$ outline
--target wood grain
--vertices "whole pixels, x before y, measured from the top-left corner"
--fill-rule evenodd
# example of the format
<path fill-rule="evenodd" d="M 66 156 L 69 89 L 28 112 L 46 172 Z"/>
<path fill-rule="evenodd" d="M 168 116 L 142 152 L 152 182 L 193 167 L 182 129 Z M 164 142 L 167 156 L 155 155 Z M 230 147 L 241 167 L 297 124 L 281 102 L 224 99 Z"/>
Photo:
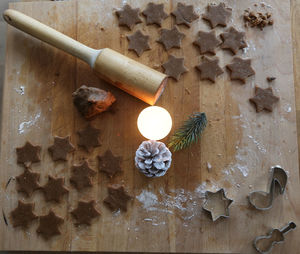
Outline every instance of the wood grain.
<path fill-rule="evenodd" d="M 35 235 L 36 223 L 26 232 L 5 225 L 2 219 L 0 226 L 0 250 L 44 250 L 182 252 L 255 253 L 251 243 L 257 235 L 265 234 L 273 227 L 280 227 L 292 220 L 298 225 L 300 216 L 298 156 L 293 78 L 290 3 L 278 0 L 270 2 L 276 21 L 274 27 L 269 27 L 262 31 L 247 28 L 246 33 L 249 48 L 240 56 L 252 58 L 256 75 L 244 85 L 229 81 L 228 72 L 219 77 L 215 85 L 201 80 L 194 66 L 200 63 L 199 51 L 192 43 L 199 29 L 209 30 L 207 23 L 199 19 L 191 28 L 179 27 L 186 35 L 181 49 L 172 49 L 167 53 L 156 41 L 159 35 L 157 27 L 138 24 L 133 32 L 139 28 L 146 34 L 150 34 L 152 50 L 144 53 L 139 59 L 133 52 L 128 52 L 126 35 L 133 33 L 124 28 L 119 28 L 114 11 L 122 6 L 122 0 L 104 1 L 86 1 L 25 3 L 11 4 L 11 8 L 19 10 L 95 49 L 109 47 L 158 70 L 162 70 L 159 66 L 167 60 L 169 54 L 185 57 L 185 64 L 189 70 L 178 82 L 170 81 L 158 105 L 163 106 L 171 113 L 174 123 L 173 132 L 193 111 L 203 111 L 207 113 L 209 124 L 200 142 L 189 149 L 173 154 L 173 164 L 166 176 L 158 179 L 148 179 L 138 173 L 134 166 L 134 152 L 143 139 L 138 132 L 136 122 L 138 114 L 147 105 L 100 80 L 86 64 L 13 28 L 8 27 L 6 66 L 1 141 L 1 201 L 6 217 L 16 205 L 19 198 L 35 202 L 37 214 L 45 214 L 51 208 L 66 220 L 61 229 L 62 235 L 46 242 Z M 72 105 L 71 93 L 83 84 L 109 90 L 116 96 L 115 114 L 105 113 L 92 121 L 93 125 L 101 129 L 102 145 L 89 154 L 80 149 L 71 155 L 67 163 L 53 163 L 46 149 L 53 141 L 52 135 L 70 135 L 73 143 L 77 142 L 76 132 L 87 124 Z M 43 146 L 42 163 L 33 166 L 34 170 L 41 173 L 41 184 L 45 183 L 47 174 L 65 177 L 70 193 L 60 205 L 45 203 L 41 194 L 37 192 L 29 200 L 17 193 L 14 180 L 5 191 L 7 179 L 22 173 L 22 167 L 16 165 L 15 148 L 23 145 L 26 139 Z M 123 157 L 123 173 L 110 180 L 100 172 L 94 179 L 94 188 L 80 193 L 71 187 L 68 180 L 70 166 L 88 156 L 92 168 L 97 169 L 97 155 L 103 153 L 109 148 L 115 154 Z M 288 189 L 283 196 L 277 197 L 272 209 L 265 212 L 259 212 L 250 208 L 247 199 L 248 193 L 253 190 L 266 190 L 270 165 L 282 165 L 289 173 Z M 235 200 L 230 210 L 230 218 L 218 220 L 215 224 L 201 209 L 203 190 L 214 190 L 225 187 L 229 197 Z M 274 74 L 277 78 L 273 85 L 274 93 L 281 97 L 272 114 L 265 113 L 257 114 L 247 100 L 253 95 L 254 85 L 268 86 L 265 77 Z M 127 213 L 113 214 L 101 203 L 107 194 L 107 183 L 124 183 L 130 194 L 136 198 L 131 202 Z M 69 213 L 80 199 L 86 200 L 95 199 L 102 216 L 90 227 L 75 228 Z M 273 253 L 290 253 L 299 247 L 299 231 L 295 230 L 286 237 L 286 243 L 275 247 Z M 247 7 L 252 6 L 249 1 L 239 1 L 229 0 L 228 5 L 234 9 L 232 21 L 239 30 L 243 28 L 240 16 Z M 223 67 L 233 58 L 228 52 L 219 50 L 217 54 Z M 202 14 L 208 1 L 190 1 L 186 3 L 194 3 L 198 14 Z M 164 1 L 166 13 L 170 13 L 178 3 L 174 1 Z M 145 8 L 147 1 L 127 1 L 134 7 Z M 163 22 L 163 27 L 171 28 L 175 20 L 170 17 Z M 21 85 L 25 87 L 24 96 L 17 92 Z M 142 201 L 143 194 L 151 198 L 149 203 Z M 208 173 L 207 166 L 208 161 L 213 169 Z M 225 29 L 217 28 L 218 34 Z"/>

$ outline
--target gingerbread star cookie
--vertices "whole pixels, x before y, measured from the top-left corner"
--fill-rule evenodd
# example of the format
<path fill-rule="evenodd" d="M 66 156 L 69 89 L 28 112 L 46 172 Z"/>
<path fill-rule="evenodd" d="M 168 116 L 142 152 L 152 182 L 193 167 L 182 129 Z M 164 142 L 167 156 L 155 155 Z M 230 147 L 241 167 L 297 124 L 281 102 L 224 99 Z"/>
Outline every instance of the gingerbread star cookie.
<path fill-rule="evenodd" d="M 123 8 L 122 10 L 116 11 L 116 13 L 119 19 L 119 25 L 122 26 L 126 26 L 131 30 L 132 30 L 135 24 L 139 23 L 143 22 L 142 21 L 139 15 L 140 10 L 139 8 L 133 9 L 130 5 L 126 4 Z"/>
<path fill-rule="evenodd" d="M 181 75 L 182 74 L 188 71 L 186 67 L 184 65 L 184 58 L 178 58 L 172 55 L 170 55 L 167 62 L 166 62 L 161 66 L 165 69 L 164 73 L 173 78 L 177 81 L 180 79 Z"/>
<path fill-rule="evenodd" d="M 72 166 L 71 170 L 71 174 L 70 183 L 79 191 L 87 187 L 91 187 L 92 186 L 91 177 L 95 175 L 96 173 L 95 171 L 90 168 L 87 161 L 85 161 L 80 165 L 76 165 Z"/>
<path fill-rule="evenodd" d="M 231 16 L 232 11 L 231 9 L 226 7 L 224 3 L 220 3 L 219 5 L 211 4 L 208 5 L 206 14 L 204 14 L 202 18 L 207 21 L 208 21 L 212 29 L 219 25 L 220 26 L 226 27 L 228 20 Z"/>
<path fill-rule="evenodd" d="M 64 137 L 56 137 L 58 136 L 54 137 L 54 144 L 48 148 L 48 150 L 50 153 L 54 161 L 61 160 L 66 161 L 67 159 L 67 154 L 75 150 L 73 145 L 70 142 L 70 136 Z"/>
<path fill-rule="evenodd" d="M 230 76 L 231 80 L 239 80 L 243 83 L 247 82 L 246 81 L 246 78 L 251 76 L 255 74 L 255 72 L 251 66 L 251 59 L 243 59 L 239 57 L 234 57 L 234 58 L 231 64 L 226 65 L 230 72 Z"/>
<path fill-rule="evenodd" d="M 193 5 L 186 5 L 182 3 L 178 3 L 177 6 L 176 10 L 174 10 L 171 14 L 175 16 L 175 21 L 177 25 L 185 24 L 187 27 L 190 27 L 192 22 L 200 17 L 194 12 L 194 8 Z"/>
<path fill-rule="evenodd" d="M 40 155 L 41 147 L 32 145 L 31 143 L 27 141 L 23 147 L 16 148 L 17 158 L 17 163 L 23 164 L 26 166 L 24 167 L 29 167 L 32 163 L 39 162 L 40 162 Z"/>
<path fill-rule="evenodd" d="M 103 200 L 104 204 L 108 206 L 112 211 L 116 211 L 120 209 L 121 210 L 126 212 L 127 210 L 127 202 L 133 198 L 129 195 L 127 193 L 124 188 L 124 186 L 116 184 L 114 184 L 108 186 L 108 193 L 109 195 Z"/>
<path fill-rule="evenodd" d="M 54 201 L 58 203 L 59 203 L 63 195 L 67 194 L 69 191 L 64 186 L 64 178 L 55 178 L 49 175 L 47 184 L 40 188 L 43 191 L 45 198 L 46 201 Z"/>
<path fill-rule="evenodd" d="M 144 51 L 151 49 L 148 42 L 149 40 L 149 36 L 145 35 L 139 30 L 137 30 L 134 34 L 127 36 L 127 38 L 129 41 L 129 45 L 128 49 L 131 50 L 135 51 L 138 56 L 141 56 Z"/>
<path fill-rule="evenodd" d="M 264 110 L 271 112 L 273 111 L 273 104 L 279 101 L 279 98 L 276 96 L 274 96 L 273 91 L 271 87 L 264 89 L 261 88 L 256 86 L 255 89 L 255 96 L 249 99 L 250 102 L 253 103 L 256 108 L 256 112 L 260 112 Z"/>
<path fill-rule="evenodd" d="M 34 203 L 25 203 L 19 200 L 18 203 L 18 205 L 10 214 L 13 227 L 21 227 L 26 229 L 29 225 L 33 221 L 38 218 L 33 212 L 34 207 Z"/>
<path fill-rule="evenodd" d="M 92 127 L 89 123 L 86 128 L 81 130 L 77 132 L 79 137 L 78 145 L 83 147 L 87 150 L 85 151 L 89 151 L 92 149 L 90 148 L 96 147 L 101 145 L 99 141 L 100 130 L 96 128 Z"/>
<path fill-rule="evenodd" d="M 219 63 L 219 58 L 211 59 L 204 56 L 201 64 L 195 67 L 200 71 L 200 76 L 201 80 L 205 80 L 205 79 L 209 80 L 214 83 L 217 76 L 221 75 L 224 71 L 220 67 L 218 63 Z"/>
<path fill-rule="evenodd" d="M 244 39 L 246 33 L 237 31 L 234 27 L 230 27 L 227 31 L 221 34 L 220 36 L 223 42 L 221 45 L 221 48 L 230 50 L 233 54 L 237 54 L 238 50 L 243 48 L 247 47 L 247 44 Z"/>
<path fill-rule="evenodd" d="M 166 48 L 164 49 L 168 50 L 172 48 L 180 48 L 182 39 L 185 37 L 185 34 L 181 33 L 175 25 L 171 30 L 167 29 L 161 29 L 160 32 L 160 36 L 159 40 L 156 41 L 160 43 Z"/>
<path fill-rule="evenodd" d="M 168 17 L 168 15 L 164 10 L 164 4 L 155 4 L 151 2 L 149 2 L 145 10 L 142 12 L 145 17 L 146 15 L 146 24 L 148 25 L 155 24 L 159 26 L 161 26 L 162 21 Z"/>
<path fill-rule="evenodd" d="M 71 212 L 72 216 L 75 218 L 76 222 L 75 224 L 76 226 L 84 224 L 89 225 L 91 225 L 91 220 L 99 216 L 101 214 L 95 208 L 95 201 L 93 200 L 88 202 L 80 201 L 79 200 L 78 204 L 77 208 L 72 211 Z"/>
<path fill-rule="evenodd" d="M 48 214 L 43 216 L 40 216 L 39 219 L 39 225 L 36 231 L 39 234 L 46 240 L 48 240 L 52 237 L 56 235 L 60 235 L 61 233 L 59 229 L 59 227 L 64 221 L 65 220 L 55 214 L 51 209 Z"/>
<path fill-rule="evenodd" d="M 198 34 L 197 39 L 194 41 L 194 45 L 196 45 L 199 47 L 201 55 L 202 54 L 209 53 L 215 55 L 216 53 L 215 51 L 217 46 L 218 47 L 221 43 L 221 39 L 220 41 L 216 36 L 215 31 L 206 32 L 202 31 L 199 31 Z"/>
<path fill-rule="evenodd" d="M 17 187 L 18 192 L 23 192 L 28 197 L 30 197 L 34 191 L 40 188 L 40 186 L 38 183 L 39 177 L 40 179 L 40 174 L 38 173 L 33 172 L 27 168 L 25 168 L 24 172 L 20 175 L 16 177 Z"/>
<path fill-rule="evenodd" d="M 110 150 L 107 150 L 103 156 L 98 156 L 99 164 L 99 170 L 102 172 L 106 173 L 109 177 L 113 177 L 116 173 L 123 171 L 122 170 L 120 166 L 122 159 L 122 157 L 118 156 L 114 156 Z"/>

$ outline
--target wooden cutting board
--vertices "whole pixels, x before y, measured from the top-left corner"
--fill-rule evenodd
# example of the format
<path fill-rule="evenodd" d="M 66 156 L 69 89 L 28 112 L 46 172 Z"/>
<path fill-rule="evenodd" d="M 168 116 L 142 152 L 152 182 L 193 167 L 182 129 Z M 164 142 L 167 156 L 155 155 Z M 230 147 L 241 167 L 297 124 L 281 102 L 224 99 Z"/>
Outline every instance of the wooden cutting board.
<path fill-rule="evenodd" d="M 134 167 L 135 150 L 143 140 L 137 129 L 136 122 L 138 114 L 147 105 L 100 80 L 86 64 L 13 28 L 8 27 L 6 64 L 1 141 L 0 195 L 3 213 L 8 220 L 8 226 L 1 217 L 0 224 L 0 250 L 35 250 L 184 252 L 255 253 L 252 243 L 255 237 L 266 233 L 273 227 L 281 227 L 291 220 L 300 226 L 300 211 L 298 157 L 294 94 L 290 11 L 290 1 L 267 0 L 264 9 L 273 12 L 275 23 L 273 27 L 268 27 L 263 31 L 249 28 L 245 29 L 248 47 L 238 55 L 251 58 L 256 74 L 244 85 L 229 81 L 228 72 L 220 76 L 215 84 L 201 80 L 194 66 L 200 63 L 199 50 L 191 44 L 199 30 L 209 30 L 207 23 L 200 19 L 193 23 L 192 28 L 178 27 L 186 35 L 181 49 L 171 49 L 168 53 L 156 41 L 160 35 L 158 27 L 138 24 L 132 32 L 119 27 L 114 11 L 128 2 L 134 7 L 144 9 L 148 1 L 100 1 L 89 1 L 15 3 L 10 6 L 94 48 L 109 47 L 145 64 L 162 71 L 160 65 L 166 61 L 169 54 L 184 57 L 189 72 L 183 75 L 179 82 L 170 81 L 159 103 L 171 113 L 174 122 L 173 133 L 193 111 L 206 112 L 209 122 L 201 141 L 187 150 L 174 153 L 172 166 L 163 178 L 149 179 L 140 174 Z M 92 121 L 93 125 L 101 129 L 102 146 L 88 153 L 79 148 L 71 155 L 67 163 L 53 163 L 46 149 L 53 143 L 53 135 L 71 135 L 72 143 L 77 144 L 77 131 L 85 127 L 87 123 L 78 113 L 72 103 L 71 93 L 83 84 L 109 90 L 116 96 L 117 102 L 114 106 L 115 113 L 105 113 Z M 64 177 L 70 192 L 60 204 L 46 203 L 38 191 L 29 199 L 17 193 L 14 177 L 6 188 L 9 178 L 22 174 L 22 167 L 16 164 L 15 148 L 23 145 L 27 140 L 42 146 L 42 162 L 33 166 L 33 170 L 41 173 L 41 185 L 45 184 L 48 175 Z M 61 229 L 61 235 L 46 242 L 36 235 L 37 221 L 26 231 L 13 228 L 9 220 L 9 212 L 16 207 L 18 199 L 35 203 L 35 212 L 39 215 L 46 214 L 51 208 L 66 220 Z M 104 153 L 108 148 L 123 158 L 122 168 L 124 172 L 111 180 L 100 172 L 94 179 L 94 188 L 79 193 L 69 185 L 70 166 L 86 157 L 96 171 L 98 164 L 96 156 Z M 288 171 L 289 178 L 286 193 L 276 198 L 271 210 L 262 212 L 249 207 L 247 196 L 249 192 L 255 190 L 267 190 L 271 165 L 279 164 Z M 228 197 L 235 200 L 230 209 L 230 218 L 212 222 L 208 215 L 201 210 L 205 190 L 214 191 L 222 187 L 226 189 Z M 257 113 L 248 101 L 254 92 L 254 86 L 268 87 L 266 76 L 276 76 L 276 81 L 270 85 L 280 100 L 272 113 Z M 107 194 L 107 183 L 123 183 L 134 198 L 128 207 L 127 213 L 112 213 L 101 203 Z M 95 199 L 102 216 L 89 227 L 75 227 L 69 212 L 76 207 L 78 201 Z M 126 36 L 138 29 L 149 35 L 152 50 L 144 53 L 140 58 L 127 50 L 128 42 Z M 226 3 L 233 8 L 233 16 L 230 23 L 239 29 L 244 29 L 241 16 L 247 7 L 254 8 L 252 1 L 230 1 Z M 299 246 L 300 229 L 286 235 L 286 243 L 276 246 L 272 253 L 293 253 Z M 183 1 L 194 5 L 197 13 L 201 15 L 209 1 Z M 217 50 L 222 67 L 231 62 L 232 57 L 228 52 Z M 169 14 L 176 6 L 178 1 L 160 1 L 165 4 L 165 9 Z M 169 16 L 162 24 L 167 29 L 173 26 L 175 20 Z M 212 170 L 207 170 L 207 163 L 212 164 Z M 217 35 L 225 29 L 216 28 Z"/>

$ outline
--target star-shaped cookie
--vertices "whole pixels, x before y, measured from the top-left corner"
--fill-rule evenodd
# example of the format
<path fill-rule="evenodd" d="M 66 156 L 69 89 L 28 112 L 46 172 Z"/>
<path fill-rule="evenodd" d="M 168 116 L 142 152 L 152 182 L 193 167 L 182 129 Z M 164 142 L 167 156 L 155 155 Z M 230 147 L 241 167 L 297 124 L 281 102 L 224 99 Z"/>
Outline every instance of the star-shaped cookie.
<path fill-rule="evenodd" d="M 221 34 L 220 36 L 223 42 L 221 45 L 221 48 L 230 50 L 233 54 L 237 54 L 238 50 L 243 48 L 247 47 L 247 43 L 246 43 L 244 38 L 246 33 L 237 31 L 234 27 L 230 27 L 227 31 Z"/>
<path fill-rule="evenodd" d="M 126 4 L 123 8 L 122 10 L 115 11 L 119 19 L 119 25 L 122 26 L 126 26 L 131 30 L 132 30 L 136 23 L 141 23 L 142 21 L 139 15 L 140 10 L 139 8 L 133 9 L 130 5 Z"/>
<path fill-rule="evenodd" d="M 280 99 L 276 96 L 274 96 L 273 91 L 271 87 L 264 89 L 261 88 L 256 86 L 255 89 L 255 96 L 249 99 L 250 102 L 254 104 L 256 108 L 256 112 L 260 112 L 264 110 L 271 112 L 273 111 L 273 104 L 277 102 Z"/>
<path fill-rule="evenodd" d="M 139 30 L 137 30 L 134 34 L 127 36 L 127 38 L 129 41 L 129 45 L 128 49 L 131 50 L 135 51 L 138 56 L 141 56 L 144 51 L 151 49 L 148 42 L 149 40 L 149 36 L 145 35 Z"/>
<path fill-rule="evenodd" d="M 99 141 L 100 130 L 91 126 L 92 125 L 88 124 L 85 129 L 83 129 L 77 132 L 79 137 L 78 145 L 83 147 L 87 150 L 85 151 L 89 151 L 92 149 L 90 148 L 96 147 L 101 145 Z"/>
<path fill-rule="evenodd" d="M 251 66 L 251 59 L 243 59 L 239 57 L 234 57 L 234 58 L 231 64 L 226 65 L 230 72 L 230 76 L 231 80 L 239 80 L 243 83 L 247 82 L 246 81 L 246 78 L 251 76 L 255 74 L 255 72 Z"/>
<path fill-rule="evenodd" d="M 182 74 L 188 71 L 186 67 L 184 65 L 184 58 L 178 58 L 172 55 L 170 55 L 167 62 L 166 62 L 161 66 L 165 69 L 164 73 L 173 78 L 177 81 L 180 79 L 181 75 Z"/>
<path fill-rule="evenodd" d="M 219 5 L 211 4 L 210 3 L 207 7 L 207 12 L 202 17 L 203 19 L 208 21 L 212 29 L 219 25 L 220 26 L 226 27 L 228 20 L 231 16 L 232 11 L 231 9 L 226 7 L 224 3 L 220 3 Z"/>
<path fill-rule="evenodd" d="M 226 197 L 224 189 L 221 189 L 216 192 L 212 192 L 208 191 L 205 194 L 205 199 L 206 199 L 202 207 L 206 211 L 210 213 L 213 221 L 216 221 L 218 218 L 223 217 L 229 217 L 229 207 L 232 203 L 234 201 Z"/>
<path fill-rule="evenodd" d="M 18 205 L 10 214 L 13 227 L 17 227 L 28 228 L 29 224 L 33 221 L 38 218 L 33 212 L 34 207 L 34 203 L 23 203 L 23 202 L 19 200 L 18 203 Z"/>
<path fill-rule="evenodd" d="M 202 59 L 203 59 L 202 63 L 196 67 L 200 72 L 200 76 L 201 80 L 203 80 L 207 79 L 214 83 L 217 76 L 221 75 L 224 71 L 220 67 L 218 63 L 219 63 L 219 59 L 217 58 L 211 59 L 204 56 Z"/>
<path fill-rule="evenodd" d="M 32 172 L 29 168 L 25 168 L 23 173 L 20 175 L 16 177 L 17 187 L 18 192 L 22 192 L 26 194 L 27 197 L 30 197 L 34 191 L 40 188 L 40 186 L 38 183 L 39 177 L 40 179 L 40 174 L 38 173 Z"/>
<path fill-rule="evenodd" d="M 54 201 L 58 203 L 59 203 L 63 195 L 67 194 L 69 191 L 64 186 L 64 178 L 55 178 L 49 175 L 47 184 L 40 188 L 43 191 L 45 198 L 46 201 Z"/>
<path fill-rule="evenodd" d="M 186 5 L 182 3 L 178 2 L 177 7 L 171 14 L 175 16 L 175 21 L 177 25 L 185 24 L 184 25 L 188 26 L 186 27 L 190 27 L 192 22 L 200 17 L 194 12 L 194 8 L 193 5 Z"/>
<path fill-rule="evenodd" d="M 118 156 L 114 156 L 110 150 L 107 150 L 103 156 L 98 156 L 99 164 L 99 171 L 106 173 L 109 177 L 112 177 L 117 173 L 122 171 L 120 165 L 122 161 L 122 157 Z"/>
<path fill-rule="evenodd" d="M 161 29 L 160 32 L 160 36 L 159 40 L 156 41 L 160 43 L 166 48 L 164 49 L 168 50 L 174 47 L 175 48 L 180 48 L 182 39 L 185 37 L 185 34 L 181 33 L 175 25 L 171 30 L 167 29 Z"/>
<path fill-rule="evenodd" d="M 127 210 L 127 202 L 133 198 L 129 195 L 127 193 L 124 188 L 124 186 L 116 184 L 114 184 L 108 186 L 108 196 L 103 200 L 104 204 L 108 206 L 112 211 L 116 211 L 119 209 L 126 212 Z"/>
<path fill-rule="evenodd" d="M 32 163 L 39 162 L 40 162 L 40 155 L 41 147 L 32 145 L 31 143 L 27 141 L 23 147 L 16 148 L 17 158 L 17 163 L 23 164 L 26 166 L 24 167 L 29 167 Z"/>
<path fill-rule="evenodd" d="M 85 161 L 81 164 L 72 166 L 71 170 L 71 174 L 70 183 L 79 191 L 87 187 L 91 187 L 92 186 L 91 177 L 95 175 L 96 173 L 95 171 L 90 168 L 87 161 Z"/>
<path fill-rule="evenodd" d="M 76 226 L 84 224 L 89 225 L 91 225 L 91 220 L 99 216 L 101 214 L 95 208 L 95 201 L 93 200 L 88 202 L 80 201 L 79 200 L 78 204 L 77 208 L 72 211 L 71 212 L 72 216 L 75 218 L 76 222 L 75 224 Z"/>
<path fill-rule="evenodd" d="M 39 234 L 46 240 L 47 240 L 56 235 L 60 235 L 61 233 L 59 229 L 59 227 L 64 221 L 65 220 L 55 214 L 51 209 L 48 214 L 43 216 L 40 216 L 39 219 L 39 225 L 36 231 Z"/>
<path fill-rule="evenodd" d="M 155 24 L 159 26 L 161 26 L 162 21 L 168 17 L 168 15 L 164 10 L 164 4 L 155 4 L 151 2 L 149 2 L 145 10 L 142 12 L 145 17 L 146 15 L 146 24 L 148 25 Z"/>
<path fill-rule="evenodd" d="M 64 137 L 56 137 L 58 136 L 54 137 L 54 144 L 48 148 L 48 150 L 50 153 L 54 161 L 61 160 L 67 161 L 67 154 L 75 150 L 73 145 L 70 142 L 70 136 Z"/>
<path fill-rule="evenodd" d="M 194 44 L 198 46 L 201 54 L 209 53 L 215 55 L 216 53 L 215 51 L 217 46 L 218 47 L 221 43 L 221 39 L 220 41 L 216 36 L 215 32 L 214 30 L 209 32 L 199 31 L 198 34 L 197 38 L 194 42 Z"/>

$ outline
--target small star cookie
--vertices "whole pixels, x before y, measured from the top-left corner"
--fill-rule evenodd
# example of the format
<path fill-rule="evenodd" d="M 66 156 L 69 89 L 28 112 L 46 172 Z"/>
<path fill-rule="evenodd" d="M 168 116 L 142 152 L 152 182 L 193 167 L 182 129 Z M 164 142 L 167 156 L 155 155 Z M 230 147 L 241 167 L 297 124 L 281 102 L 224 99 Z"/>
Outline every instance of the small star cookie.
<path fill-rule="evenodd" d="M 114 184 L 108 186 L 108 193 L 109 195 L 103 200 L 104 204 L 108 206 L 112 211 L 116 211 L 119 209 L 126 212 L 127 210 L 127 202 L 133 198 L 129 195 L 127 193 L 125 190 L 124 186 L 116 184 Z"/>
<path fill-rule="evenodd" d="M 142 21 L 139 15 L 140 10 L 139 8 L 133 9 L 130 5 L 126 4 L 123 8 L 122 10 L 115 11 L 119 19 L 119 25 L 122 26 L 127 26 L 131 31 L 136 24 L 143 22 Z"/>
<path fill-rule="evenodd" d="M 175 25 L 174 28 L 170 29 L 161 29 L 160 32 L 160 36 L 159 40 L 156 41 L 160 43 L 166 48 L 164 49 L 168 50 L 172 48 L 180 48 L 182 39 L 185 37 L 185 34 L 181 33 Z"/>
<path fill-rule="evenodd" d="M 256 86 L 255 89 L 255 96 L 249 99 L 250 102 L 253 103 L 256 108 L 256 112 L 260 112 L 264 110 L 271 112 L 273 111 L 273 104 L 279 101 L 279 98 L 276 96 L 274 96 L 273 91 L 271 87 L 264 89 L 261 88 Z"/>
<path fill-rule="evenodd" d="M 243 48 L 247 47 L 247 44 L 244 39 L 245 34 L 246 33 L 237 31 L 234 27 L 230 27 L 227 31 L 221 34 L 220 36 L 223 42 L 221 45 L 221 48 L 230 50 L 234 55 L 237 54 L 238 50 Z"/>
<path fill-rule="evenodd" d="M 180 79 L 181 74 L 182 74 L 188 71 L 186 67 L 184 65 L 184 58 L 176 58 L 175 56 L 171 55 L 170 55 L 167 62 L 166 62 L 161 66 L 165 69 L 164 73 L 173 78 L 177 81 Z"/>
<path fill-rule="evenodd" d="M 145 35 L 139 30 L 137 30 L 134 34 L 127 36 L 127 38 L 129 41 L 129 45 L 128 49 L 131 50 L 135 51 L 138 56 L 141 56 L 144 51 L 149 50 L 151 49 L 148 42 L 149 40 L 149 36 Z"/>
<path fill-rule="evenodd" d="M 146 24 L 148 25 L 155 24 L 159 26 L 161 26 L 162 21 L 168 17 L 168 15 L 164 10 L 164 4 L 155 4 L 151 2 L 149 2 L 145 10 L 142 12 L 145 17 L 146 15 Z"/>
<path fill-rule="evenodd" d="M 199 31 L 198 34 L 197 38 L 194 42 L 194 45 L 196 45 L 199 47 L 201 55 L 202 54 L 209 53 L 215 55 L 216 53 L 215 51 L 217 46 L 218 47 L 221 43 L 221 39 L 220 41 L 216 36 L 215 32 L 214 30 L 209 32 Z"/>
<path fill-rule="evenodd" d="M 231 9 L 226 7 L 224 3 L 220 3 L 219 5 L 211 4 L 210 3 L 207 7 L 207 12 L 201 17 L 205 20 L 208 21 L 212 29 L 219 25 L 220 26 L 226 27 L 228 20 L 231 16 L 232 11 Z"/>
<path fill-rule="evenodd" d="M 239 57 L 234 57 L 234 58 L 231 64 L 226 65 L 227 69 L 229 69 L 230 73 L 230 76 L 231 80 L 240 80 L 243 84 L 246 82 L 246 78 L 251 76 L 255 74 L 255 72 L 251 66 L 251 59 L 243 59 Z"/>
<path fill-rule="evenodd" d="M 41 147 L 32 145 L 31 143 L 27 141 L 23 147 L 16 148 L 17 158 L 17 163 L 24 164 L 25 167 L 29 167 L 32 163 L 39 162 L 40 162 L 40 155 Z"/>
<path fill-rule="evenodd" d="M 34 203 L 25 203 L 19 200 L 18 203 L 18 205 L 10 214 L 13 227 L 21 227 L 26 229 L 29 225 L 33 221 L 38 218 L 33 212 L 34 207 Z"/>
<path fill-rule="evenodd" d="M 217 76 L 221 75 L 224 71 L 220 67 L 218 63 L 219 63 L 219 59 L 218 58 L 212 59 L 205 57 L 203 57 L 203 60 L 201 64 L 195 67 L 200 71 L 200 76 L 202 81 L 203 80 L 207 79 L 214 83 Z"/>
<path fill-rule="evenodd" d="M 83 201 L 79 201 L 77 207 L 77 208 L 72 211 L 71 212 L 72 216 L 75 218 L 76 222 L 75 224 L 76 226 L 84 224 L 89 225 L 91 225 L 91 220 L 99 216 L 101 214 L 95 208 L 95 201 L 93 200 L 88 202 Z"/>
<path fill-rule="evenodd" d="M 177 25 L 185 24 L 184 25 L 188 26 L 186 27 L 190 27 L 192 22 L 200 17 L 194 12 L 194 8 L 193 5 L 186 5 L 182 3 L 178 2 L 177 7 L 171 14 L 175 16 L 175 21 Z"/>
<path fill-rule="evenodd" d="M 120 166 L 122 159 L 122 157 L 118 156 L 114 156 L 110 150 L 107 150 L 103 156 L 98 156 L 99 164 L 99 170 L 105 173 L 110 177 L 112 178 L 115 174 L 122 171 L 121 167 Z"/>
<path fill-rule="evenodd" d="M 73 145 L 70 142 L 70 136 L 64 137 L 56 137 L 58 136 L 54 137 L 54 144 L 48 148 L 48 150 L 50 153 L 54 161 L 61 160 L 66 161 L 67 159 L 67 154 L 75 150 Z"/>

